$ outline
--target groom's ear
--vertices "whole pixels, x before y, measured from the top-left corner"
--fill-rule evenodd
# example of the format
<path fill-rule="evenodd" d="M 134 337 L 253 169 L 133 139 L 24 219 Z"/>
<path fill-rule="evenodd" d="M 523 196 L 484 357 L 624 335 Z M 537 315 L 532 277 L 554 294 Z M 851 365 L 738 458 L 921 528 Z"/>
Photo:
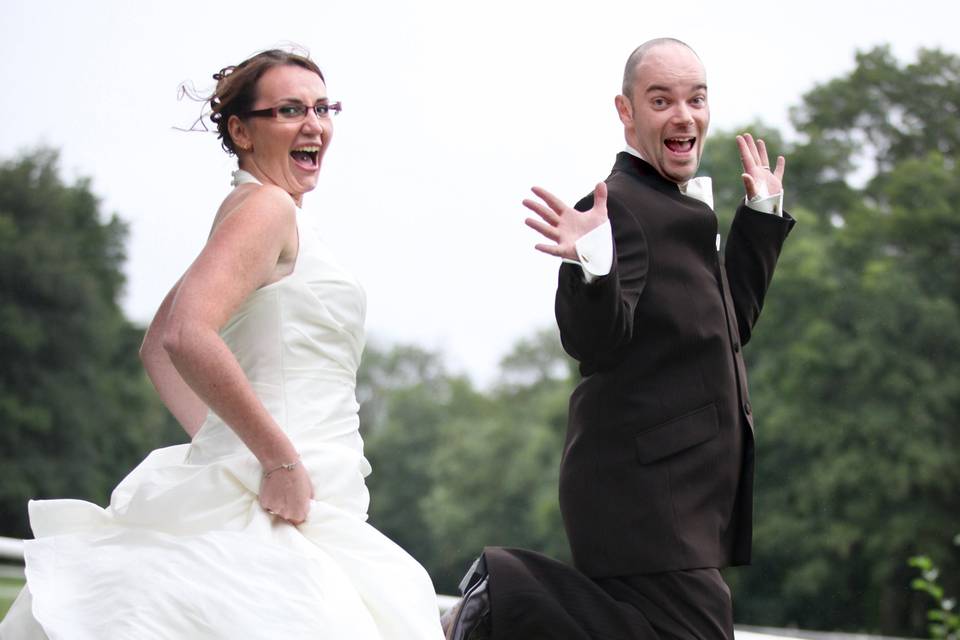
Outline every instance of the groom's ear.
<path fill-rule="evenodd" d="M 633 107 L 629 99 L 621 94 L 615 97 L 615 105 L 620 119 L 624 126 L 632 129 L 634 128 Z"/>

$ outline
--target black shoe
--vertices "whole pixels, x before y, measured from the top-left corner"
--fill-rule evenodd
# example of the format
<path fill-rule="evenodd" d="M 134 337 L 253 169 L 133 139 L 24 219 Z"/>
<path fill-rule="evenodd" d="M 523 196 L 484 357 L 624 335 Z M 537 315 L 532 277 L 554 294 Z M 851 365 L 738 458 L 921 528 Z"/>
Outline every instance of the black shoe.
<path fill-rule="evenodd" d="M 490 610 L 489 593 L 487 588 L 488 578 L 484 559 L 482 554 L 474 563 L 461 582 L 459 589 L 463 599 L 456 605 L 456 610 L 453 614 L 453 622 L 446 631 L 446 640 L 488 640 L 491 636 Z"/>
<path fill-rule="evenodd" d="M 468 591 L 476 585 L 477 583 L 488 575 L 484 556 L 482 553 L 473 563 L 464 576 L 458 586 L 460 595 L 466 597 Z"/>

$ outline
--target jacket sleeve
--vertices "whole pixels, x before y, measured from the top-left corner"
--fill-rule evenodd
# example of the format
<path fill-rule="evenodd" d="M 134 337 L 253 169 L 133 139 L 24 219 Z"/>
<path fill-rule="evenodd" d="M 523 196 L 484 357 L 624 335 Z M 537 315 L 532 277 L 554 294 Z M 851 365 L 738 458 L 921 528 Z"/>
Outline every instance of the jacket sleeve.
<path fill-rule="evenodd" d="M 761 311 L 767 290 L 771 282 L 776 264 L 784 242 L 796 222 L 786 211 L 781 216 L 755 211 L 742 204 L 736 212 L 729 234 L 724 253 L 724 265 L 736 316 L 741 344 L 746 344 L 752 335 L 752 331 Z"/>
<path fill-rule="evenodd" d="M 563 346 L 569 355 L 588 368 L 612 357 L 619 348 L 630 342 L 634 329 L 635 308 L 646 283 L 648 268 L 647 242 L 641 226 L 634 215 L 610 194 L 607 205 L 613 236 L 613 260 L 610 273 L 586 284 L 580 265 L 565 263 L 560 267 L 555 304 L 555 310 Z M 593 195 L 577 202 L 576 209 L 583 211 L 593 207 Z"/>

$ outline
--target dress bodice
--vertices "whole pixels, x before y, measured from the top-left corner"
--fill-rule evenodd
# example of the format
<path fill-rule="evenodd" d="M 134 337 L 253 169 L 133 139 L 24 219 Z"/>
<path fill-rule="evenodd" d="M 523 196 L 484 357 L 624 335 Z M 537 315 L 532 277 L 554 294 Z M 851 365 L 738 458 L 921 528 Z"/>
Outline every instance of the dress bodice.
<path fill-rule="evenodd" d="M 277 422 L 293 439 L 300 435 L 329 440 L 353 434 L 359 443 L 355 383 L 364 343 L 365 293 L 357 280 L 338 263 L 314 227 L 306 221 L 304 213 L 298 208 L 296 215 L 299 240 L 296 262 L 292 273 L 253 292 L 241 305 L 219 333 L 238 361 L 257 395 Z M 222 430 L 222 439 L 232 440 L 230 430 L 212 412 L 195 439 L 196 444 Z M 256 181 L 243 171 L 235 173 L 235 183 Z"/>

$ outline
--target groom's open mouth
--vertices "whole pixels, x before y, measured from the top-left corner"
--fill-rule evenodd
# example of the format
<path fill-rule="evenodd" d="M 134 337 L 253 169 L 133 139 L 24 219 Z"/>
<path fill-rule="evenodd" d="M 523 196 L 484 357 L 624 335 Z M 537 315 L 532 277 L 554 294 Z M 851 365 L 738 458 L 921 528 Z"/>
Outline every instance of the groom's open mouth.
<path fill-rule="evenodd" d="M 312 146 L 303 146 L 296 148 L 289 153 L 291 157 L 297 166 L 307 171 L 317 170 L 320 148 L 319 146 L 310 145 Z"/>
<path fill-rule="evenodd" d="M 664 145 L 672 152 L 680 154 L 684 154 L 693 150 L 696 141 L 696 137 L 672 137 L 664 140 Z"/>

